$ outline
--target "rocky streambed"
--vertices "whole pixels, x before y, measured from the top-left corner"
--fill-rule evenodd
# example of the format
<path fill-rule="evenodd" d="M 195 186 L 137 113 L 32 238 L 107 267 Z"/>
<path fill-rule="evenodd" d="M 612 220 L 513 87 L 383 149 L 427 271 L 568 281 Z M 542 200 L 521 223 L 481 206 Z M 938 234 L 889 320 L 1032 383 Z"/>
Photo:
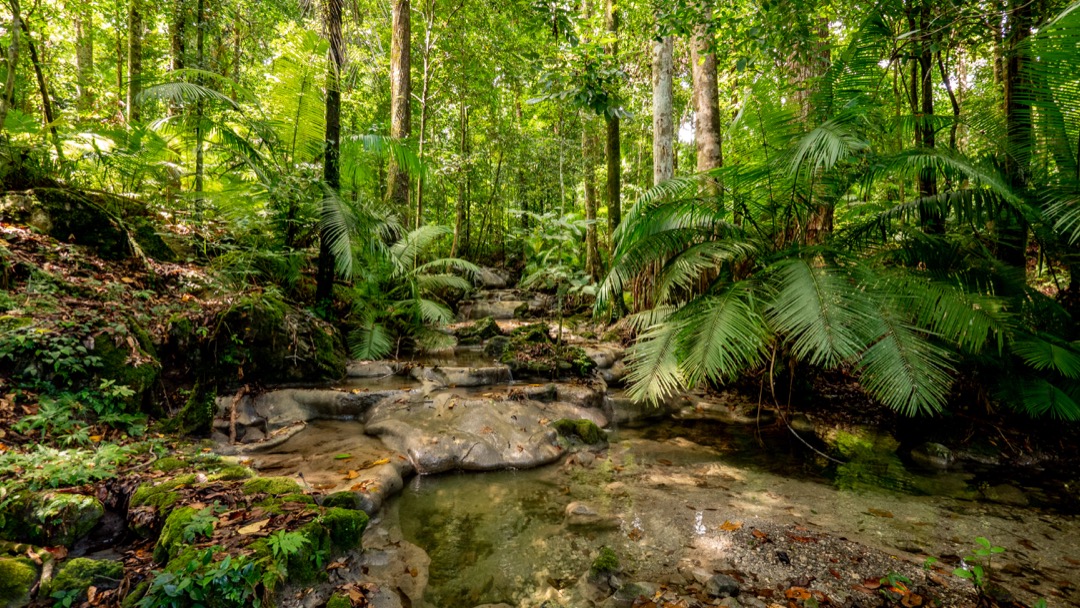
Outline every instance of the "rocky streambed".
<path fill-rule="evenodd" d="M 972 583 L 951 574 L 985 536 L 1004 549 L 988 565 L 996 582 L 1021 604 L 1047 598 L 1051 605 L 1080 605 L 1071 573 L 1080 562 L 1073 539 L 1080 537 L 1075 520 L 1066 514 L 1030 507 L 1003 482 L 991 487 L 962 470 L 919 470 L 907 456 L 860 429 L 817 429 L 805 418 L 792 424 L 844 464 L 831 463 L 792 438 L 786 426 L 773 425 L 773 415 L 734 395 L 686 394 L 655 410 L 637 407 L 621 393 L 622 348 L 566 334 L 562 338 L 512 319 L 486 319 L 458 326 L 458 334 L 479 333 L 478 345 L 416 360 L 354 363 L 346 383 L 332 389 L 292 389 L 219 400 L 218 447 L 264 474 L 296 478 L 313 493 L 348 495 L 373 518 L 364 535 L 364 551 L 349 554 L 323 583 L 283 596 L 286 605 L 320 606 L 336 591 L 375 606 L 655 606 L 976 605 L 980 600 Z M 869 458 L 884 449 L 886 459 Z"/>

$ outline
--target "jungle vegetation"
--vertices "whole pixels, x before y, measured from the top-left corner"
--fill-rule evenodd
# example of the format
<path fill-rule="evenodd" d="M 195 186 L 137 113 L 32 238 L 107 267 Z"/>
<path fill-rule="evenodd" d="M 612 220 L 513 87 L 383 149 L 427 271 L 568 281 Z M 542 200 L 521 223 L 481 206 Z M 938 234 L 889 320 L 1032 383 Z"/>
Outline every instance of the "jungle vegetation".
<path fill-rule="evenodd" d="M 964 393 L 983 403 L 1068 421 L 1080 417 L 1080 4 L 1050 0 L 1017 3 L 982 0 L 775 1 L 653 0 L 269 0 L 4 0 L 1 10 L 0 176 L 7 191 L 49 187 L 99 193 L 145 211 L 161 234 L 187 243 L 180 257 L 212 268 L 233 290 L 268 290 L 348 328 L 354 356 L 376 359 L 401 349 L 444 346 L 446 335 L 432 329 L 451 319 L 454 298 L 480 263 L 514 269 L 533 286 L 594 293 L 597 318 L 625 323 L 638 335 L 629 356 L 634 397 L 657 402 L 685 386 L 732 381 L 754 372 L 780 378 L 815 369 L 848 369 L 874 399 L 908 415 L 938 414 Z"/>

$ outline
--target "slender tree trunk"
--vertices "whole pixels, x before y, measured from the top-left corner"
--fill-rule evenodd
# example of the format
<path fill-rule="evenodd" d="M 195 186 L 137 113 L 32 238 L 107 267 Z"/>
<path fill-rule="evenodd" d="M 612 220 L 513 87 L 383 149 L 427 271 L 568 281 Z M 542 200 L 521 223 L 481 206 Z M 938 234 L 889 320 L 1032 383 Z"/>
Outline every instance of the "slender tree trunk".
<path fill-rule="evenodd" d="M 928 0 L 923 0 L 920 17 L 920 52 L 918 62 L 921 77 L 920 98 L 920 115 L 916 127 L 922 131 L 921 140 L 922 147 L 933 149 L 936 145 L 934 117 L 933 82 L 933 52 L 931 7 Z M 945 215 L 942 209 L 924 202 L 920 212 L 922 229 L 929 234 L 945 234 Z M 925 201 L 936 196 L 938 192 L 936 171 L 928 166 L 919 172 L 919 196 Z"/>
<path fill-rule="evenodd" d="M 673 107 L 673 65 L 674 41 L 671 35 L 653 43 L 652 83 L 653 87 L 653 184 L 656 185 L 672 178 L 674 174 L 673 144 L 674 140 Z"/>
<path fill-rule="evenodd" d="M 391 138 L 400 145 L 411 136 L 411 16 L 410 0 L 394 0 L 391 48 Z M 387 199 L 405 216 L 407 226 L 410 204 L 408 173 L 395 162 L 391 160 Z"/>
<path fill-rule="evenodd" d="M 961 115 L 961 110 L 957 96 L 954 90 L 943 60 L 941 51 L 939 49 L 936 54 L 937 63 L 939 68 L 942 81 L 948 94 L 953 115 L 953 122 L 950 129 L 949 149 L 955 151 L 957 148 L 957 132 Z"/>
<path fill-rule="evenodd" d="M 185 68 L 185 61 L 186 43 L 185 38 L 187 23 L 185 0 L 173 0 L 173 11 L 172 18 L 169 23 L 170 50 L 171 56 L 171 68 L 174 72 Z"/>
<path fill-rule="evenodd" d="M 324 179 L 327 188 L 337 195 L 340 189 L 340 179 L 341 85 L 341 73 L 344 63 L 344 42 L 342 34 L 342 0 L 326 0 L 326 12 L 325 23 L 330 44 L 327 80 L 325 126 Z M 332 235 L 327 224 L 324 211 L 324 217 L 320 225 L 320 245 L 317 274 L 316 301 L 320 303 L 330 302 L 333 297 L 333 287 L 335 275 L 334 258 L 331 246 Z"/>
<path fill-rule="evenodd" d="M 196 194 L 195 202 L 197 211 L 201 212 L 203 204 L 204 180 L 204 166 L 205 162 L 203 141 L 204 137 L 203 123 L 204 113 L 203 101 L 199 99 L 196 103 L 196 158 L 194 190 Z M 198 0 L 196 11 L 196 60 L 198 69 L 206 70 L 205 50 L 206 8 L 205 4 L 206 0 Z"/>
<path fill-rule="evenodd" d="M 141 92 L 142 82 L 142 52 L 143 22 L 143 11 L 142 0 L 131 0 L 128 17 L 128 53 L 127 60 L 128 70 L 127 96 L 126 100 L 128 113 L 127 118 L 129 123 L 139 122 L 140 118 L 140 113 L 138 105 L 138 97 Z"/>
<path fill-rule="evenodd" d="M 433 76 L 434 67 L 431 55 L 434 47 L 433 37 L 435 0 L 428 0 L 424 11 L 425 23 L 424 45 L 422 54 L 423 70 L 420 100 L 420 119 L 418 149 L 419 161 L 423 164 L 425 153 L 426 136 L 429 110 L 428 104 L 429 100 L 431 80 Z M 415 227 L 419 228 L 423 222 L 424 175 L 417 176 L 416 186 Z"/>
<path fill-rule="evenodd" d="M 1032 112 L 1025 94 L 1030 91 L 1029 80 L 1026 74 L 1022 43 L 1029 37 L 1032 18 L 1031 3 L 1022 2 L 1015 5 L 1010 4 L 1007 21 L 1010 25 L 1004 60 L 1004 104 L 1007 134 L 1007 145 L 1005 153 L 1005 169 L 1010 184 L 1014 191 L 1021 193 L 1028 188 L 1028 171 L 1032 142 Z M 1009 208 L 1003 208 L 997 225 L 998 256 L 1002 261 L 1016 268 L 1025 269 L 1028 229 L 1026 222 Z"/>
<path fill-rule="evenodd" d="M 21 23 L 22 30 L 26 37 L 27 47 L 34 70 L 42 103 L 43 122 L 50 134 L 58 158 L 62 161 L 64 157 L 57 129 L 54 123 L 54 114 L 52 105 L 40 59 L 27 23 L 24 19 Z"/>
<path fill-rule="evenodd" d="M 595 151 L 598 145 L 588 116 L 583 111 L 582 116 L 582 148 L 584 187 L 584 204 L 587 223 L 586 230 L 586 271 L 594 281 L 598 281 L 601 275 L 597 218 L 597 194 L 594 182 L 596 170 L 595 157 Z"/>
<path fill-rule="evenodd" d="M 124 80 L 126 50 L 123 35 L 122 28 L 118 27 L 115 30 L 115 51 L 116 65 L 115 76 L 117 107 L 117 116 L 122 117 L 126 115 L 124 106 L 126 102 Z M 122 19 L 123 13 L 123 5 L 117 4 L 117 10 L 116 21 L 118 22 Z"/>
<path fill-rule="evenodd" d="M 93 18 L 94 14 L 93 8 L 88 4 L 84 4 L 76 0 L 75 19 L 76 49 L 76 66 L 78 99 L 77 106 L 81 111 L 89 111 L 93 105 L 93 99 L 92 84 L 94 72 L 94 51 L 93 40 L 94 22 Z"/>
<path fill-rule="evenodd" d="M 458 183 L 459 189 L 456 211 L 453 241 L 451 252 L 451 257 L 458 257 L 467 246 L 466 240 L 467 204 L 468 142 L 468 109 L 464 102 L 464 89 L 459 104 L 460 144 L 459 150 L 460 162 Z"/>
<path fill-rule="evenodd" d="M 721 138 L 716 55 L 711 51 L 712 35 L 704 24 L 696 26 L 691 45 L 691 53 L 693 88 L 693 104 L 695 115 L 695 141 L 697 152 L 697 172 L 705 172 L 721 167 L 723 162 Z M 719 184 L 710 180 L 708 189 L 711 195 L 719 195 Z M 703 2 L 702 7 L 707 11 L 711 9 L 711 2 Z"/>
<path fill-rule="evenodd" d="M 621 221 L 621 157 L 620 120 L 618 116 L 608 113 L 606 121 L 607 195 L 608 199 L 608 220 L 611 251 L 615 248 L 614 237 L 615 231 Z M 618 34 L 620 17 L 615 0 L 606 0 L 605 22 L 609 34 L 613 41 L 607 45 L 607 51 L 613 58 L 618 58 Z"/>
<path fill-rule="evenodd" d="M 7 50 L 7 72 L 3 96 L 0 100 L 0 132 L 3 131 L 7 113 L 14 103 L 15 95 L 15 87 L 19 50 L 19 37 L 17 33 L 21 28 L 21 13 L 19 0 L 7 0 L 12 13 L 12 23 L 10 31 L 15 34 L 11 36 L 11 41 Z"/>

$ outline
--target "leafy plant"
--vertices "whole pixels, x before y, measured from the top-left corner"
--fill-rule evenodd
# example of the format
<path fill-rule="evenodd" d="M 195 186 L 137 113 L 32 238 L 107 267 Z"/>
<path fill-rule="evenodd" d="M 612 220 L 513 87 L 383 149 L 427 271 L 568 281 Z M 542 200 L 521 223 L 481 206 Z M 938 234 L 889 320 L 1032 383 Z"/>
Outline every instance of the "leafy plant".
<path fill-rule="evenodd" d="M 444 298 L 449 292 L 463 293 L 471 289 L 471 283 L 454 271 L 470 276 L 480 270 L 474 264 L 458 258 L 439 258 L 429 261 L 423 261 L 438 239 L 451 234 L 449 229 L 439 226 L 424 226 L 409 233 L 391 245 L 383 255 L 376 252 L 367 253 L 351 293 L 352 305 L 350 320 L 357 327 L 349 335 L 353 357 L 360 359 L 377 359 L 401 350 L 403 345 L 421 350 L 444 348 L 453 345 L 453 338 L 435 328 L 452 321 L 453 315 Z"/>
<path fill-rule="evenodd" d="M 82 485 L 115 476 L 118 467 L 128 459 L 131 449 L 111 443 L 105 443 L 93 449 L 60 449 L 38 444 L 28 451 L 20 452 L 13 450 L 0 453 L 0 482 L 12 489 L 26 489 L 34 491 L 46 488 L 58 488 Z"/>
<path fill-rule="evenodd" d="M 278 530 L 269 536 L 267 540 L 270 547 L 272 556 L 276 559 L 281 559 L 297 553 L 305 546 L 309 543 L 308 539 L 302 534 L 298 532 L 290 532 L 283 530 Z"/>
<path fill-rule="evenodd" d="M 961 561 L 961 566 L 953 570 L 954 575 L 971 581 L 981 595 L 989 581 L 992 557 L 1005 551 L 1003 547 L 993 545 L 987 538 L 978 536 L 975 540 L 978 547 Z"/>
<path fill-rule="evenodd" d="M 146 593 L 137 605 L 141 608 L 190 608 L 211 605 L 262 607 L 265 598 L 260 594 L 261 572 L 254 560 L 246 557 L 235 557 L 226 553 L 223 559 L 215 562 L 215 556 L 223 552 L 222 547 L 215 546 L 203 550 L 186 562 L 181 569 L 165 571 L 157 574 Z"/>
<path fill-rule="evenodd" d="M 185 543 L 194 543 L 199 537 L 208 538 L 212 536 L 217 520 L 212 507 L 206 507 L 194 514 L 182 531 L 182 536 Z"/>

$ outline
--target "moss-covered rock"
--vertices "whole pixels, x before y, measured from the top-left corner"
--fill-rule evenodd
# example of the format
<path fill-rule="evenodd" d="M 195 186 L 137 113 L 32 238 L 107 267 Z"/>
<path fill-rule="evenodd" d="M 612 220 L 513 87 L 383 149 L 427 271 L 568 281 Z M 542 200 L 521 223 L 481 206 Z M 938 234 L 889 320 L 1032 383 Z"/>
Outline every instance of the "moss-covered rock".
<path fill-rule="evenodd" d="M 287 579 L 290 583 L 307 584 L 320 580 L 326 573 L 320 565 L 328 564 L 331 553 L 331 534 L 327 527 L 318 522 L 312 522 L 301 527 L 297 530 L 307 541 L 298 551 L 290 555 L 287 559 Z"/>
<path fill-rule="evenodd" d="M 150 587 L 150 580 L 145 580 L 134 587 L 121 602 L 121 608 L 135 608 L 146 594 Z"/>
<path fill-rule="evenodd" d="M 256 475 L 250 468 L 240 465 L 230 465 L 222 468 L 210 476 L 210 481 L 232 481 L 250 479 Z"/>
<path fill-rule="evenodd" d="M 582 419 L 561 419 L 554 422 L 553 426 L 560 436 L 572 440 L 577 440 L 585 444 L 591 445 L 607 443 L 607 437 L 603 430 L 590 420 Z"/>
<path fill-rule="evenodd" d="M 337 380 L 344 376 L 347 357 L 343 341 L 332 326 L 306 311 L 297 309 L 278 299 L 266 294 L 253 294 L 240 299 L 231 307 L 222 312 L 215 321 L 213 334 L 209 338 L 204 359 L 212 376 L 219 379 L 243 378 L 245 382 L 258 382 L 269 385 L 303 381 L 312 382 Z"/>
<path fill-rule="evenodd" d="M 320 519 L 321 523 L 328 528 L 333 546 L 341 550 L 348 550 L 356 548 L 361 545 L 362 536 L 369 520 L 368 516 L 362 511 L 339 508 L 329 508 Z"/>
<path fill-rule="evenodd" d="M 0 557 L 0 608 L 20 608 L 30 603 L 30 591 L 36 583 L 38 578 L 38 570 L 30 560 L 25 558 L 18 558 Z"/>
<path fill-rule="evenodd" d="M 182 550 L 185 544 L 184 533 L 185 528 L 193 521 L 198 513 L 193 507 L 180 507 L 173 510 L 166 519 L 154 548 L 153 555 L 154 561 L 160 564 L 166 564 Z"/>
<path fill-rule="evenodd" d="M 361 509 L 361 503 L 356 493 L 348 491 L 344 491 L 331 494 L 323 498 L 322 506 L 329 508 L 336 508 L 356 510 Z"/>
<path fill-rule="evenodd" d="M 299 484 L 293 479 L 286 477 L 258 477 L 247 480 L 242 486 L 243 493 L 248 495 L 261 494 L 267 494 L 273 497 L 283 497 L 289 495 L 303 495 L 303 490 Z"/>
<path fill-rule="evenodd" d="M 352 603 L 348 596 L 341 594 L 334 594 L 326 604 L 326 608 L 352 608 Z"/>
<path fill-rule="evenodd" d="M 148 337 L 144 336 L 145 343 L 139 337 L 145 331 L 130 329 L 136 326 L 133 322 L 129 322 L 126 335 L 118 334 L 114 336 L 103 334 L 96 336 L 92 354 L 100 359 L 100 378 L 111 380 L 117 386 L 126 386 L 134 393 L 125 400 L 129 411 L 138 411 L 140 407 L 148 403 L 150 394 L 160 376 L 162 368 L 156 357 L 151 351 L 153 347 Z"/>
<path fill-rule="evenodd" d="M 151 467 L 154 470 L 165 473 L 169 473 L 189 466 L 189 463 L 182 459 L 176 457 L 168 456 L 157 459 Z"/>
<path fill-rule="evenodd" d="M 620 563 L 617 554 L 610 548 L 604 545 L 600 550 L 597 556 L 594 560 L 590 568 L 590 575 L 596 576 L 615 573 L 619 571 Z"/>
<path fill-rule="evenodd" d="M 4 524 L 0 532 L 0 537 L 10 540 L 46 546 L 70 546 L 90 532 L 104 514 L 104 507 L 98 499 L 89 496 L 56 492 L 39 492 L 20 495 L 9 501 L 4 510 L 2 519 Z"/>
<path fill-rule="evenodd" d="M 216 401 L 217 393 L 215 387 L 197 383 L 192 389 L 187 400 L 174 417 L 166 423 L 166 429 L 186 435 L 204 435 L 210 432 L 217 409 Z"/>
<path fill-rule="evenodd" d="M 140 485 L 132 495 L 128 504 L 132 508 L 147 506 L 155 507 L 162 516 L 167 516 L 168 511 L 182 498 L 182 494 L 176 490 L 196 483 L 196 474 L 184 475 L 158 483 L 148 482 Z"/>
<path fill-rule="evenodd" d="M 22 192 L 8 192 L 0 201 L 0 219 L 9 222 L 28 225 L 59 240 L 67 242 L 72 240 L 78 244 L 92 247 L 104 259 L 116 260 L 130 257 L 133 251 L 126 231 L 118 219 L 90 197 L 77 192 L 61 188 L 41 188 Z"/>
<path fill-rule="evenodd" d="M 568 376 L 587 377 L 597 366 L 581 347 L 564 344 L 557 344 L 551 340 L 548 326 L 542 322 L 521 327 L 513 331 L 510 337 L 497 337 L 490 340 L 485 346 L 485 353 L 496 358 L 502 363 L 510 367 L 511 371 L 516 374 L 547 377 Z"/>
<path fill-rule="evenodd" d="M 501 336 L 502 332 L 495 320 L 491 317 L 485 317 L 470 325 L 458 329 L 455 333 L 459 344 L 464 345 L 473 345 L 480 344 L 486 340 L 497 336 Z"/>
<path fill-rule="evenodd" d="M 101 589 L 109 589 L 116 588 L 122 580 L 124 567 L 122 562 L 89 559 L 90 558 L 74 558 L 63 563 L 50 581 L 42 586 L 39 597 L 48 597 L 55 593 L 77 591 L 77 600 L 85 600 L 87 590 L 91 585 Z"/>

